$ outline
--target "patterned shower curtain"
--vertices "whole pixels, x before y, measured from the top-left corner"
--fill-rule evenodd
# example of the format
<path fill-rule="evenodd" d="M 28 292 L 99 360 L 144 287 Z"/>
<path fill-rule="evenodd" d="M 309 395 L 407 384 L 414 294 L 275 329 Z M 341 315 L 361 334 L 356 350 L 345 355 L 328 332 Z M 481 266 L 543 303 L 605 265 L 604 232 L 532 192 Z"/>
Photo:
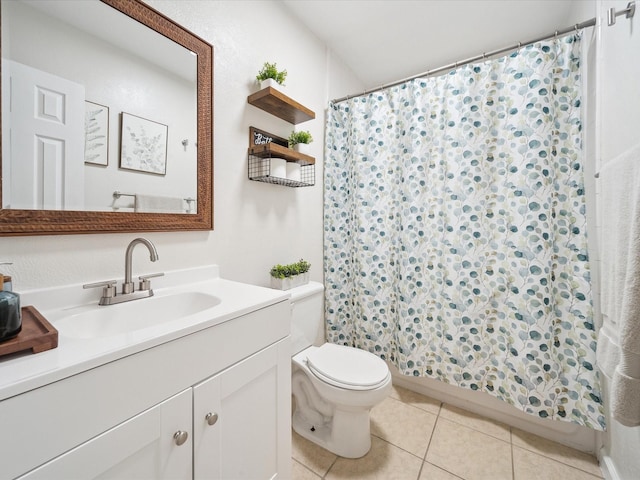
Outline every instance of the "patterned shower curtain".
<path fill-rule="evenodd" d="M 486 392 L 538 417 L 570 421 L 599 430 L 604 429 L 604 416 L 595 363 L 596 337 L 593 321 L 587 248 L 581 143 L 580 39 L 576 35 L 528 46 L 506 57 L 459 68 L 443 76 L 409 81 L 398 86 L 329 106 L 327 125 L 325 173 L 325 272 L 327 333 L 329 341 L 363 348 L 395 364 L 403 374 L 435 378 L 453 385 Z"/>

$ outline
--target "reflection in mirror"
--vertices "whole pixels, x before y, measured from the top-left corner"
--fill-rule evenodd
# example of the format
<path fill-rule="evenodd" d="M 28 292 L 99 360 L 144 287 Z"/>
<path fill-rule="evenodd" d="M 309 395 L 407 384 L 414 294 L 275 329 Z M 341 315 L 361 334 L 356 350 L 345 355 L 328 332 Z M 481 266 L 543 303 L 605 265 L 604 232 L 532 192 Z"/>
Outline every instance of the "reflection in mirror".
<path fill-rule="evenodd" d="M 0 214 L 0 235 L 142 231 L 201 230 L 212 229 L 212 46 L 138 0 L 56 0 L 1 0 L 2 37 L 2 207 Z"/>
<path fill-rule="evenodd" d="M 3 109 L 3 208 L 22 209 L 159 212 L 168 213 L 195 213 L 197 159 L 196 142 L 196 57 L 192 52 L 101 2 L 59 0 L 52 1 L 2 1 L 2 105 L 11 105 L 11 109 Z"/>

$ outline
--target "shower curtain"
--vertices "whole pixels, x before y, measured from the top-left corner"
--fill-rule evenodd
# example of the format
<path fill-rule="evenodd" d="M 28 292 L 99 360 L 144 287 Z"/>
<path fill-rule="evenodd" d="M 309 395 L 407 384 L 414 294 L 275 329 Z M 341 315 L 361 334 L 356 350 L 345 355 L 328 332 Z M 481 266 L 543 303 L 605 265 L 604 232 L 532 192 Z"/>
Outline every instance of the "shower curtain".
<path fill-rule="evenodd" d="M 458 386 L 486 392 L 538 417 L 566 420 L 599 430 L 604 429 L 604 415 L 595 363 L 596 337 L 593 321 L 587 248 L 581 145 L 580 37 L 574 35 L 531 45 L 505 57 L 462 67 L 440 77 L 412 80 L 398 86 L 328 106 L 324 189 L 326 314 L 328 341 L 365 349 L 396 365 L 403 374 L 430 377 Z"/>

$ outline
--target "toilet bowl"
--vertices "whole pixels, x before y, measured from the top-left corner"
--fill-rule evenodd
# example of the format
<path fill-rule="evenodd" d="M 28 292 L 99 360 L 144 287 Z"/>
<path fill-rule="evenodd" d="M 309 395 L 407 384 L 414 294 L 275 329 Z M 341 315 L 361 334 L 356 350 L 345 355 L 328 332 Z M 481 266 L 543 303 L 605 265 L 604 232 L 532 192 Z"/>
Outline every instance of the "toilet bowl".
<path fill-rule="evenodd" d="M 332 344 L 324 344 L 319 347 L 312 346 L 293 356 L 293 365 L 292 390 L 296 406 L 292 420 L 293 428 L 298 434 L 340 456 L 348 458 L 358 458 L 366 454 L 371 447 L 370 424 L 370 410 L 389 395 L 391 388 L 391 375 L 385 362 L 369 352 L 349 347 Z"/>
<path fill-rule="evenodd" d="M 324 342 L 324 330 L 323 285 L 314 281 L 308 284 L 291 290 L 292 318 L 292 392 L 295 402 L 292 424 L 295 431 L 305 438 L 342 457 L 357 458 L 367 454 L 371 445 L 369 410 L 390 395 L 391 377 L 387 364 L 377 356 L 364 350 Z"/>
<path fill-rule="evenodd" d="M 351 458 L 359 458 L 366 454 L 371 447 L 371 438 L 369 413 L 373 407 L 386 398 L 391 390 L 391 375 L 386 363 L 371 353 L 354 348 L 326 343 L 319 347 L 309 347 L 293 357 L 292 391 L 296 405 L 292 420 L 293 428 L 298 434 L 311 441 L 342 457 Z"/>

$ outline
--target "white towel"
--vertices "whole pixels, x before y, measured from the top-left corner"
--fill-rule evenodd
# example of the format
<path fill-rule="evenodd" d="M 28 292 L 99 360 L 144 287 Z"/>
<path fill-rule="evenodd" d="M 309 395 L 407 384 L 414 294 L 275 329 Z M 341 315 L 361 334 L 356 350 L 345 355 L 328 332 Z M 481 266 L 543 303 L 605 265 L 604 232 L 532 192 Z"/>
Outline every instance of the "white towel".
<path fill-rule="evenodd" d="M 177 197 L 173 197 L 159 196 L 136 194 L 135 207 L 135 211 L 141 213 L 185 213 L 186 211 L 183 198 Z"/>
<path fill-rule="evenodd" d="M 614 419 L 627 426 L 640 426 L 640 145 L 632 149 L 605 164 L 600 173 L 602 213 L 602 302 L 603 326 L 599 334 L 597 354 L 599 368 L 607 377 L 612 378 L 610 396 L 610 410 Z"/>

